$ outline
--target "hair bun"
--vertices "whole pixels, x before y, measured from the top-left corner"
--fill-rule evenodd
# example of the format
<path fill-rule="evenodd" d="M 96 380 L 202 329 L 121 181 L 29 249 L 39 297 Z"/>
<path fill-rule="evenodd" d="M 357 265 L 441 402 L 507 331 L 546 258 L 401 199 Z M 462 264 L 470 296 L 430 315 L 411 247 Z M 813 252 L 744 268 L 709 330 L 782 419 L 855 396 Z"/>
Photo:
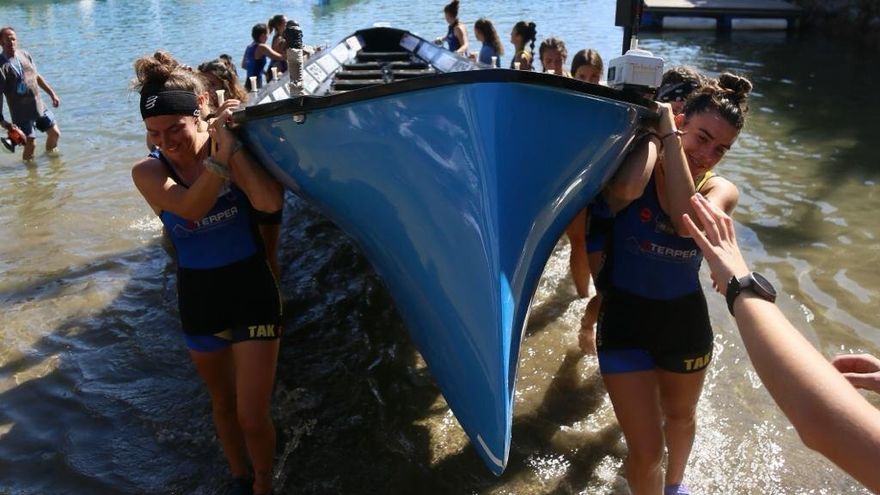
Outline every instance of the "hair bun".
<path fill-rule="evenodd" d="M 753 87 L 752 83 L 746 78 L 729 73 L 722 73 L 718 79 L 718 85 L 722 88 L 728 90 L 731 94 L 729 96 L 738 101 L 744 100 L 750 93 Z"/>

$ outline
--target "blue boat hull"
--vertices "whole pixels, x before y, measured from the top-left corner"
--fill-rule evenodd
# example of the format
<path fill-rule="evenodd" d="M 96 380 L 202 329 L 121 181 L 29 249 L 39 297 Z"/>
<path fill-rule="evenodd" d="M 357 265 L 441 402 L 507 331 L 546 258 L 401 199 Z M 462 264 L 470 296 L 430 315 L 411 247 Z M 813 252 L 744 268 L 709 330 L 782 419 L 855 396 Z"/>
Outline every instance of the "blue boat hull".
<path fill-rule="evenodd" d="M 647 112 L 643 107 L 570 88 L 576 81 L 559 84 L 560 77 L 501 70 L 463 73 L 458 76 L 432 76 L 439 84 L 415 84 L 401 92 L 381 88 L 368 98 L 351 96 L 326 105 L 317 103 L 308 109 L 308 97 L 282 111 L 252 107 L 243 122 L 243 138 L 262 163 L 291 189 L 313 202 L 357 242 L 387 286 L 411 334 L 454 414 L 493 473 L 502 473 L 508 458 L 518 355 L 531 300 L 548 257 L 567 224 L 601 188 L 630 148 Z"/>

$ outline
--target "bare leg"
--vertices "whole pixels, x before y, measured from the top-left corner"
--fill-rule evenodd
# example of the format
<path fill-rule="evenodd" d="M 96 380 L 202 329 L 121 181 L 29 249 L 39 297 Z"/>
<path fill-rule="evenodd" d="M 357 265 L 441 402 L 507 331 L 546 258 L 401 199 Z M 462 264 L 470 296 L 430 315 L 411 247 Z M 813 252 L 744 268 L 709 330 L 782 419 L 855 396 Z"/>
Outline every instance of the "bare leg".
<path fill-rule="evenodd" d="M 675 373 L 661 370 L 657 371 L 660 390 L 660 397 L 665 423 L 664 427 L 668 457 L 665 484 L 669 485 L 681 483 L 695 437 L 695 420 L 696 406 L 700 396 L 705 376 L 705 369 L 694 373 Z"/>
<path fill-rule="evenodd" d="M 47 134 L 46 149 L 47 152 L 51 152 L 57 147 L 60 136 L 60 131 L 57 126 L 58 125 L 54 125 L 45 133 Z"/>
<path fill-rule="evenodd" d="M 236 412 L 236 390 L 232 351 L 229 348 L 212 352 L 201 352 L 191 351 L 190 355 L 200 375 L 207 386 L 212 402 L 212 412 L 216 430 L 225 456 L 229 464 L 233 477 L 247 477 L 249 473 L 246 455 L 244 439 L 238 420 Z"/>
<path fill-rule="evenodd" d="M 275 432 L 270 413 L 270 405 L 275 376 L 280 340 L 276 339 L 271 341 L 245 341 L 233 345 L 237 381 L 238 417 L 254 469 L 255 479 L 253 487 L 255 494 L 271 493 L 271 480 L 276 442 Z"/>
<path fill-rule="evenodd" d="M 25 161 L 33 160 L 35 148 L 35 138 L 27 138 L 24 147 L 22 158 Z"/>
<path fill-rule="evenodd" d="M 583 209 L 576 216 L 570 225 L 567 227 L 566 232 L 571 245 L 570 262 L 570 268 L 578 296 L 583 298 L 589 295 L 590 270 L 586 250 L 586 220 L 587 210 Z"/>
<path fill-rule="evenodd" d="M 661 423 L 661 412 L 658 394 L 658 380 L 656 370 L 638 372 L 603 374 L 603 379 L 613 405 L 615 414 L 623 432 L 628 449 L 625 465 L 626 475 L 632 495 L 656 495 L 662 493 L 663 483 L 662 469 L 664 438 Z"/>
<path fill-rule="evenodd" d="M 278 261 L 278 250 L 281 225 L 277 224 L 260 224 L 259 229 L 264 244 L 266 255 L 272 271 L 275 276 L 276 280 L 280 280 L 280 269 Z"/>
<path fill-rule="evenodd" d="M 585 313 L 581 321 L 581 326 L 579 334 L 579 345 L 582 351 L 587 354 L 596 354 L 595 326 L 597 321 L 599 309 L 602 301 L 602 294 L 597 292 L 589 301 L 586 308 Z"/>

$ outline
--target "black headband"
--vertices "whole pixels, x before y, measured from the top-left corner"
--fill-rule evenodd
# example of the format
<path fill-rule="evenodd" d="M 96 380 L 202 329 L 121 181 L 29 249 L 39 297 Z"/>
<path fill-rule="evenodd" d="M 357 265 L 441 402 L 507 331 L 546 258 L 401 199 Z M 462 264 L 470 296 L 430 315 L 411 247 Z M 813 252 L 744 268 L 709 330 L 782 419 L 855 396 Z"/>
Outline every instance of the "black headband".
<path fill-rule="evenodd" d="M 145 88 L 141 91 L 140 108 L 143 119 L 156 116 L 165 115 L 186 115 L 199 116 L 198 102 L 196 94 L 191 91 L 181 90 L 168 90 Z"/>
<path fill-rule="evenodd" d="M 699 87 L 698 83 L 691 81 L 682 81 L 678 83 L 663 85 L 657 91 L 655 100 L 662 102 L 672 102 L 685 100 L 693 91 Z"/>

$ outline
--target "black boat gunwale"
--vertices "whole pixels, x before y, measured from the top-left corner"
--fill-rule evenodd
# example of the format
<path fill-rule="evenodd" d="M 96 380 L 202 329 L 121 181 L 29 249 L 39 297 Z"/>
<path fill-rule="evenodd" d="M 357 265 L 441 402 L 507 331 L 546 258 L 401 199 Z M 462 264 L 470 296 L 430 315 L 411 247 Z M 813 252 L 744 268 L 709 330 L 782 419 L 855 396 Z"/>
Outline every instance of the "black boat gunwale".
<path fill-rule="evenodd" d="M 444 73 L 366 87 L 333 95 L 319 96 L 306 95 L 250 106 L 233 114 L 234 123 L 241 124 L 249 121 L 271 117 L 304 113 L 403 93 L 453 85 L 477 83 L 519 83 L 571 90 L 580 93 L 635 105 L 639 112 L 640 116 L 648 120 L 654 120 L 659 117 L 659 110 L 656 102 L 645 98 L 631 91 L 623 91 L 562 76 L 526 71 L 506 69 L 486 69 Z"/>

